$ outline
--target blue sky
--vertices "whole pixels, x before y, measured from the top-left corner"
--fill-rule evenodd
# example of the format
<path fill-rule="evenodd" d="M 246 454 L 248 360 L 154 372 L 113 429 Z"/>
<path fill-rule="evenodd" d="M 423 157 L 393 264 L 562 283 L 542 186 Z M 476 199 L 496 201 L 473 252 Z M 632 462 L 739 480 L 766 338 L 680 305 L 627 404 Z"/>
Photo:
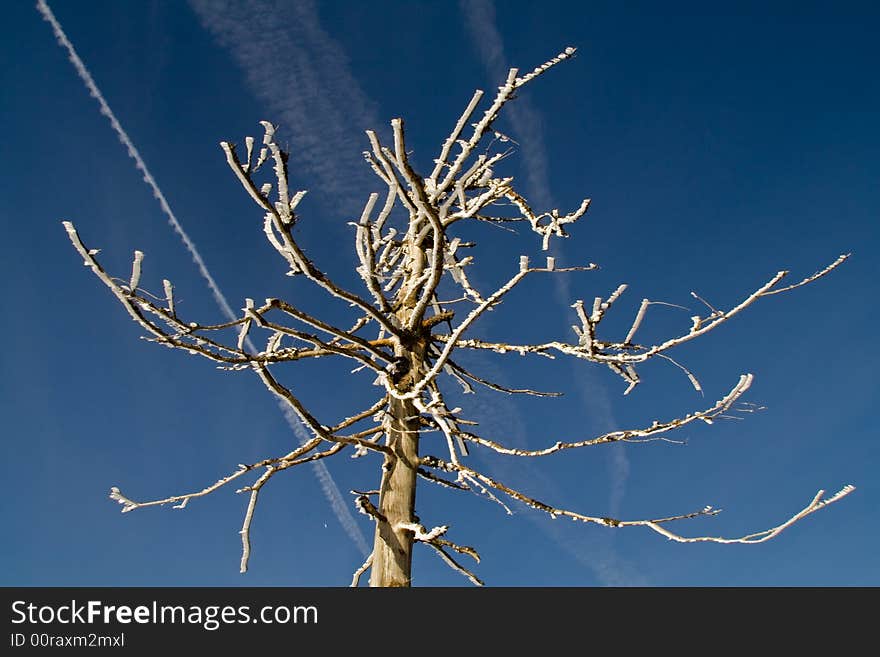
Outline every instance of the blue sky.
<path fill-rule="evenodd" d="M 425 171 L 475 88 L 493 91 L 508 66 L 530 69 L 572 44 L 579 54 L 524 89 L 497 126 L 521 145 L 507 166 L 536 204 L 571 209 L 586 195 L 594 204 L 555 252 L 560 263 L 597 262 L 601 270 L 529 282 L 473 330 L 476 337 L 571 340 L 572 300 L 608 294 L 623 282 L 630 284 L 607 328 L 625 331 L 642 297 L 686 305 L 693 312 L 653 306 L 642 329 L 656 340 L 688 327 L 697 306 L 692 289 L 716 306 L 730 307 L 782 268 L 797 281 L 851 250 L 849 262 L 810 286 L 760 301 L 714 332 L 672 354 L 700 378 L 705 398 L 670 363 L 652 362 L 642 369 L 643 383 L 625 398 L 619 377 L 588 363 L 514 357 L 474 357 L 471 365 L 509 385 L 563 390 L 563 399 L 516 399 L 489 391 L 460 400 L 488 432 L 516 445 L 536 447 L 675 417 L 712 404 L 746 371 L 756 376 L 746 400 L 768 407 L 745 418 L 682 430 L 686 444 L 610 445 L 524 462 L 475 451 L 474 465 L 540 499 L 585 513 L 634 519 L 684 513 L 711 503 L 725 512 L 675 526 L 684 535 L 736 536 L 776 526 L 808 503 L 817 490 L 856 485 L 855 493 L 760 545 L 679 545 L 643 528 L 613 530 L 550 519 L 515 505 L 512 517 L 486 499 L 422 486 L 416 505 L 425 525 L 450 524 L 450 539 L 479 548 L 484 560 L 474 571 L 490 585 L 879 585 L 880 569 L 876 356 L 880 108 L 876 7 L 854 3 L 739 3 L 723 10 L 700 3 L 487 3 L 57 2 L 50 7 L 231 305 L 276 295 L 333 318 L 341 309 L 291 278 L 264 239 L 260 215 L 229 173 L 217 142 L 260 134 L 260 119 L 276 122 L 282 142 L 289 144 L 294 184 L 311 191 L 301 205 L 301 243 L 317 264 L 353 289 L 357 284 L 350 226 L 369 192 L 380 189 L 361 159 L 367 127 L 387 135 L 390 118 L 404 116 L 415 164 Z M 134 248 L 144 251 L 144 286 L 160 292 L 162 277 L 173 280 L 182 309 L 199 322 L 222 321 L 222 315 L 186 249 L 33 3 L 4 6 L 2 203 L 5 349 L 0 359 L 4 432 L 3 559 L 6 585 L 345 585 L 362 559 L 356 533 L 372 542 L 368 518 L 340 521 L 313 470 L 293 468 L 266 487 L 255 518 L 250 572 L 238 574 L 243 497 L 230 489 L 191 502 L 185 510 L 152 507 L 125 514 L 106 495 L 113 484 L 134 499 L 147 500 L 199 489 L 243 463 L 286 452 L 296 439 L 274 400 L 253 374 L 217 371 L 211 363 L 139 340 L 140 331 L 74 253 L 59 222 L 70 219 L 110 272 L 127 277 Z M 376 389 L 345 366 L 318 362 L 290 365 L 284 376 L 326 423 L 367 405 Z M 481 245 L 473 274 L 488 287 L 508 277 L 519 253 L 541 255 L 536 236 L 488 229 L 474 232 Z M 326 462 L 341 493 L 378 486 L 379 462 L 342 455 Z M 417 550 L 413 570 L 416 585 L 470 585 L 427 550 Z"/>

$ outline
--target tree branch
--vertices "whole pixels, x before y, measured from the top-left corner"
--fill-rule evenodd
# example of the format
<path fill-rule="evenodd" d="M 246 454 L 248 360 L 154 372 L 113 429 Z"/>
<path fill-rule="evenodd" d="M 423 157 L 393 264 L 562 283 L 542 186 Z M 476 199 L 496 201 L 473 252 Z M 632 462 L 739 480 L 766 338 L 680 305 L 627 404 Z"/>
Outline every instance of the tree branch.
<path fill-rule="evenodd" d="M 724 397 L 716 402 L 712 407 L 661 423 L 655 420 L 650 427 L 636 429 L 612 431 L 592 439 L 573 442 L 557 442 L 549 448 L 534 450 L 527 450 L 506 447 L 498 443 L 467 432 L 460 432 L 459 435 L 467 441 L 487 447 L 500 454 L 524 457 L 536 457 L 545 456 L 564 450 L 615 442 L 642 442 L 633 439 L 653 439 L 666 433 L 680 428 L 697 420 L 712 424 L 714 418 L 721 416 L 732 408 L 733 404 L 749 389 L 753 380 L 751 373 L 741 376 L 736 386 Z"/>
<path fill-rule="evenodd" d="M 270 215 L 275 229 L 282 237 L 283 244 L 274 244 L 278 249 L 291 265 L 293 273 L 302 273 L 309 279 L 333 296 L 359 308 L 392 335 L 398 335 L 397 329 L 389 323 L 385 315 L 359 296 L 342 289 L 331 280 L 308 259 L 292 236 L 291 231 L 294 219 L 289 210 L 294 201 L 298 202 L 302 195 L 298 195 L 289 201 L 284 197 L 280 202 L 281 211 L 271 205 L 265 197 L 257 190 L 249 172 L 244 171 L 232 145 L 227 142 L 221 142 L 221 146 L 227 157 L 227 163 L 253 199 Z M 274 140 L 274 129 L 270 130 L 271 124 L 262 122 L 267 131 L 263 141 L 271 149 L 276 160 L 276 175 L 279 185 L 279 192 L 287 190 L 286 168 L 283 164 L 281 152 Z"/>
<path fill-rule="evenodd" d="M 254 364 L 253 368 L 267 387 L 290 406 L 306 426 L 316 437 L 329 442 L 344 443 L 387 454 L 393 454 L 392 450 L 386 446 L 374 443 L 355 436 L 343 436 L 329 433 L 305 408 L 299 400 L 294 396 L 290 390 L 281 384 L 272 376 L 267 367 L 261 364 Z"/>
<path fill-rule="evenodd" d="M 463 465 L 445 462 L 433 456 L 426 456 L 421 458 L 421 463 L 428 467 L 467 475 L 531 507 L 546 513 L 552 518 L 563 516 L 581 522 L 598 524 L 609 527 L 645 526 L 677 542 L 702 542 L 751 544 L 764 542 L 776 536 L 791 525 L 818 510 L 837 501 L 855 490 L 855 486 L 847 485 L 831 497 L 822 499 L 825 491 L 821 489 L 809 504 L 802 510 L 784 522 L 772 528 L 737 538 L 729 538 L 705 536 L 687 537 L 674 533 L 661 525 L 669 522 L 708 515 L 715 515 L 721 512 L 708 506 L 696 512 L 649 520 L 623 520 L 607 517 L 590 516 L 548 505 L 511 488 L 500 482 Z"/>
<path fill-rule="evenodd" d="M 624 342 L 603 342 L 596 337 L 596 328 L 607 310 L 627 286 L 620 286 L 606 302 L 600 297 L 595 298 L 593 312 L 589 314 L 584 311 L 583 302 L 579 300 L 573 305 L 582 323 L 582 327 L 573 327 L 579 338 L 579 343 L 573 344 L 557 341 L 533 344 L 516 344 L 501 342 L 491 342 L 475 339 L 461 339 L 461 331 L 449 335 L 433 334 L 432 339 L 445 343 L 444 351 L 458 347 L 487 350 L 502 354 L 512 352 L 523 355 L 528 353 L 549 356 L 554 352 L 608 365 L 630 384 L 627 393 L 638 381 L 635 371 L 627 367 L 643 362 L 672 348 L 685 343 L 712 330 L 754 303 L 762 297 L 796 288 L 821 278 L 844 262 L 850 255 L 844 254 L 824 269 L 794 285 L 779 289 L 773 289 L 789 272 L 780 271 L 728 311 L 714 311 L 705 318 L 694 315 L 690 331 L 649 347 L 629 342 L 644 317 L 647 306 L 654 302 L 644 299 Z M 694 386 L 699 390 L 699 383 Z"/>

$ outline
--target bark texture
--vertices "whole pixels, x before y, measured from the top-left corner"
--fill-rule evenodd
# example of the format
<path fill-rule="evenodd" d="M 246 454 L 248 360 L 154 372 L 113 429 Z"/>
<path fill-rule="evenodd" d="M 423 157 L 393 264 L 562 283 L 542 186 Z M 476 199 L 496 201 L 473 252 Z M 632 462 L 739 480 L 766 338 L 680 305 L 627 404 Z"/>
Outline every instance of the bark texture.
<path fill-rule="evenodd" d="M 415 519 L 415 500 L 419 436 L 418 413 L 411 402 L 392 400 L 390 426 L 388 433 L 388 444 L 394 452 L 394 456 L 386 456 L 383 466 L 379 503 L 380 518 L 377 522 L 370 585 L 376 587 L 405 587 L 411 585 L 411 570 L 413 535 L 410 529 L 396 529 L 402 523 L 412 523 Z"/>

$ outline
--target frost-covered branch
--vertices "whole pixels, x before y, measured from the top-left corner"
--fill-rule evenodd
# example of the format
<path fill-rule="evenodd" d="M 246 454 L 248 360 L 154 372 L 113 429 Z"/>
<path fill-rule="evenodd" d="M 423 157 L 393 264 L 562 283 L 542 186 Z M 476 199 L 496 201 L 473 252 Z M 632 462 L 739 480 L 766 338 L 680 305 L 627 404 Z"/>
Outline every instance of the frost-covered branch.
<path fill-rule="evenodd" d="M 736 386 L 726 395 L 715 403 L 712 407 L 664 422 L 655 421 L 649 426 L 644 428 L 613 431 L 591 439 L 572 442 L 557 442 L 549 448 L 534 450 L 511 448 L 468 432 L 458 432 L 460 436 L 466 441 L 489 448 L 500 454 L 527 457 L 535 457 L 546 456 L 563 450 L 597 445 L 614 442 L 639 442 L 657 439 L 663 435 L 698 420 L 711 425 L 715 418 L 722 416 L 732 408 L 737 400 L 749 389 L 753 380 L 752 374 L 746 374 L 741 376 Z"/>
<path fill-rule="evenodd" d="M 443 226 L 435 208 L 431 206 L 424 185 L 410 165 L 405 147 L 402 119 L 397 118 L 392 121 L 395 148 L 396 164 L 407 182 L 413 199 L 419 211 L 430 223 L 432 238 L 432 246 L 428 258 L 427 268 L 429 275 L 421 290 L 419 299 L 411 313 L 406 328 L 411 331 L 421 323 L 425 311 L 437 288 L 444 270 L 444 260 L 442 251 L 444 247 L 445 237 Z"/>
<path fill-rule="evenodd" d="M 359 585 L 360 579 L 364 572 L 369 569 L 372 564 L 373 558 L 373 553 L 371 552 L 368 556 L 363 564 L 354 572 L 350 586 L 351 587 L 356 589 Z"/>
<path fill-rule="evenodd" d="M 334 455 L 344 448 L 345 444 L 337 443 L 325 451 L 294 459 L 287 458 L 266 465 L 263 474 L 252 484 L 236 491 L 237 493 L 250 492 L 249 500 L 240 532 L 242 543 L 242 555 L 240 565 L 240 572 L 244 573 L 247 571 L 251 548 L 250 543 L 250 529 L 259 494 L 263 486 L 278 472 L 297 465 L 322 459 Z"/>
<path fill-rule="evenodd" d="M 520 394 L 541 397 L 558 397 L 563 395 L 559 392 L 553 392 L 539 391 L 526 388 L 511 388 L 484 379 L 474 374 L 448 358 L 447 362 L 452 371 L 485 387 L 496 391 L 508 394 Z M 465 387 L 466 392 L 473 392 L 473 388 Z"/>
<path fill-rule="evenodd" d="M 191 499 L 206 496 L 247 473 L 259 468 L 265 468 L 265 472 L 251 485 L 235 492 L 251 492 L 246 510 L 241 531 L 242 545 L 241 572 L 246 572 L 250 551 L 249 531 L 257 501 L 259 491 L 269 478 L 276 472 L 303 463 L 332 455 L 345 445 L 339 444 L 323 453 L 304 456 L 311 452 L 321 443 L 321 439 L 315 438 L 282 457 L 267 459 L 250 465 L 240 464 L 236 471 L 220 479 L 213 484 L 199 491 L 145 502 L 138 502 L 124 495 L 117 486 L 112 487 L 109 497 L 123 506 L 122 512 L 126 513 L 139 508 L 172 504 L 175 509 L 184 509 Z"/>
<path fill-rule="evenodd" d="M 547 251 L 551 235 L 566 237 L 563 225 L 577 221 L 587 210 L 589 203 L 587 198 L 576 211 L 562 215 L 557 209 L 536 214 L 522 195 L 511 186 L 512 178 L 493 177 L 493 167 L 505 154 L 499 154 L 489 158 L 481 155 L 470 169 L 465 169 L 475 150 L 487 135 L 495 135 L 491 127 L 505 105 L 513 99 L 515 91 L 559 63 L 573 56 L 576 49 L 569 47 L 529 73 L 518 77 L 518 69 L 512 68 L 492 103 L 473 126 L 473 131 L 468 139 L 460 139 L 462 131 L 475 112 L 484 92 L 477 90 L 450 134 L 444 142 L 430 177 L 425 180 L 430 203 L 441 204 L 446 208 L 452 199 L 459 199 L 459 211 L 444 219 L 446 225 L 463 218 L 479 217 L 484 209 L 503 199 L 510 201 L 523 213 L 521 219 L 529 222 L 533 230 L 543 236 L 542 248 Z M 453 145 L 458 145 L 461 151 L 450 163 L 449 159 Z M 475 190 L 476 196 L 467 197 L 468 190 Z M 440 175 L 445 169 L 446 173 L 441 180 Z"/>
<path fill-rule="evenodd" d="M 810 283 L 826 275 L 841 264 L 852 255 L 850 252 L 839 256 L 834 262 L 797 283 L 781 288 L 765 291 L 761 296 L 767 296 L 784 292 L 797 288 Z"/>
<path fill-rule="evenodd" d="M 97 249 L 86 248 L 71 222 L 63 222 L 71 242 L 82 257 L 85 265 L 110 289 L 135 321 L 151 335 L 153 340 L 168 347 L 179 348 L 231 367 L 244 367 L 252 363 L 273 363 L 336 355 L 354 359 L 377 372 L 382 369 L 373 359 L 388 360 L 388 355 L 371 343 L 349 332 L 326 323 L 278 299 L 269 299 L 262 307 L 255 307 L 249 299 L 241 319 L 216 325 L 202 325 L 181 320 L 174 307 L 171 282 L 164 280 L 165 295 L 164 306 L 154 303 L 145 292 L 138 289 L 142 271 L 143 253 L 136 251 L 132 277 L 126 286 L 107 274 L 96 258 Z M 274 348 L 260 353 L 251 353 L 243 348 L 252 322 L 274 333 L 293 337 L 312 345 L 312 349 L 292 348 L 278 348 L 279 342 L 274 342 Z M 277 309 L 344 342 L 341 346 L 324 341 L 314 335 L 269 321 L 263 316 L 272 309 Z M 220 331 L 238 326 L 240 330 L 236 345 L 225 344 L 208 337 L 205 333 Z"/>
<path fill-rule="evenodd" d="M 437 552 L 443 561 L 455 571 L 466 577 L 474 584 L 478 586 L 485 585 L 474 573 L 460 564 L 446 552 L 445 548 L 451 549 L 461 554 L 466 554 L 479 563 L 480 557 L 477 551 L 472 547 L 458 545 L 443 537 L 449 529 L 446 525 L 435 527 L 429 531 L 422 525 L 416 522 L 402 523 L 397 527 L 412 532 L 414 541 L 425 544 Z"/>
<path fill-rule="evenodd" d="M 426 544 L 434 550 L 449 567 L 463 575 L 476 586 L 484 586 L 484 582 L 477 577 L 474 573 L 460 564 L 450 555 L 445 551 L 442 543 L 436 542 L 430 542 Z"/>
<path fill-rule="evenodd" d="M 177 503 L 173 508 L 183 509 L 191 499 L 204 496 L 211 493 L 252 470 L 255 466 L 240 465 L 238 470 L 220 479 L 213 484 L 199 491 L 185 494 L 172 496 L 162 499 L 144 502 L 138 502 L 124 495 L 117 486 L 111 487 L 109 497 L 123 506 L 122 512 L 126 513 L 136 509 L 152 506 L 160 506 Z M 316 441 L 311 446 L 312 450 L 320 441 Z"/>
<path fill-rule="evenodd" d="M 686 537 L 678 535 L 661 526 L 660 522 L 650 521 L 640 523 L 661 534 L 671 540 L 684 543 L 701 542 L 710 542 L 727 544 L 734 543 L 750 544 L 761 543 L 773 538 L 787 528 L 809 515 L 841 499 L 855 490 L 853 485 L 845 485 L 841 490 L 827 498 L 823 498 L 825 491 L 820 489 L 808 505 L 803 509 L 784 522 L 772 528 L 737 538 L 729 538 L 702 536 L 694 537 Z M 637 524 L 635 521 L 628 524 Z"/>
<path fill-rule="evenodd" d="M 241 184 L 258 205 L 266 211 L 269 222 L 267 236 L 275 249 L 283 256 L 290 266 L 292 275 L 302 274 L 333 296 L 359 308 L 388 333 L 396 335 L 397 329 L 389 321 L 385 314 L 357 295 L 342 289 L 308 259 L 292 235 L 292 229 L 297 217 L 293 212 L 304 193 L 298 193 L 291 197 L 287 197 L 287 154 L 282 151 L 274 140 L 274 126 L 264 120 L 262 124 L 265 130 L 264 143 L 270 150 L 276 165 L 274 169 L 279 197 L 277 203 L 271 203 L 269 199 L 271 184 L 267 183 L 258 190 L 253 179 L 253 170 L 242 164 L 236 154 L 234 145 L 228 142 L 221 142 L 221 146 L 227 158 L 227 162 Z"/>
<path fill-rule="evenodd" d="M 373 193 L 369 197 L 359 221 L 356 225 L 356 235 L 355 244 L 356 252 L 361 263 L 357 270 L 374 299 L 382 312 L 387 314 L 390 310 L 390 306 L 379 285 L 380 276 L 378 272 L 374 242 L 373 225 L 370 218 L 379 194 Z M 392 188 L 389 192 L 388 199 L 393 203 L 395 192 Z M 387 203 L 383 213 L 386 217 L 390 209 Z M 378 220 L 382 221 L 382 214 Z"/>
<path fill-rule="evenodd" d="M 303 423 L 316 437 L 326 441 L 347 444 L 370 450 L 388 454 L 392 453 L 388 447 L 362 438 L 356 435 L 344 436 L 329 433 L 323 425 L 316 420 L 300 401 L 288 388 L 281 384 L 277 380 L 269 371 L 267 367 L 261 364 L 255 364 L 253 368 L 269 390 L 290 406 Z"/>
<path fill-rule="evenodd" d="M 448 335 L 434 334 L 431 338 L 445 345 L 444 349 L 462 348 L 486 350 L 502 353 L 532 354 L 550 356 L 555 352 L 607 365 L 626 380 L 629 385 L 627 392 L 639 382 L 634 366 L 707 333 L 741 312 L 762 297 L 796 288 L 816 280 L 827 274 L 844 262 L 850 255 L 845 253 L 824 269 L 796 284 L 781 288 L 776 287 L 789 272 L 780 271 L 737 304 L 726 311 L 713 310 L 705 317 L 693 316 L 690 331 L 653 345 L 641 345 L 631 341 L 644 318 L 648 306 L 655 302 L 644 299 L 641 304 L 626 338 L 620 342 L 610 342 L 602 340 L 597 336 L 597 328 L 608 310 L 626 289 L 625 285 L 619 286 L 609 298 L 595 297 L 591 312 L 587 312 L 581 300 L 576 301 L 573 305 L 582 325 L 572 327 L 578 338 L 577 344 L 558 341 L 530 344 L 519 344 L 471 339 L 462 339 L 460 332 Z M 689 377 L 696 388 L 701 389 L 691 374 Z"/>
<path fill-rule="evenodd" d="M 621 520 L 609 517 L 591 516 L 552 506 L 531 497 L 469 467 L 444 461 L 432 456 L 425 456 L 420 460 L 424 466 L 471 477 L 492 488 L 528 506 L 546 513 L 552 518 L 568 517 L 575 521 L 598 524 L 608 527 L 644 526 L 676 542 L 695 542 L 740 543 L 749 544 L 763 542 L 772 538 L 799 520 L 832 503 L 837 501 L 855 490 L 855 486 L 847 485 L 829 498 L 823 498 L 825 491 L 821 490 L 805 508 L 784 522 L 770 529 L 735 538 L 713 537 L 709 536 L 687 537 L 674 533 L 663 526 L 669 522 L 709 515 L 717 515 L 721 511 L 708 506 L 699 511 L 662 518 L 641 520 Z"/>

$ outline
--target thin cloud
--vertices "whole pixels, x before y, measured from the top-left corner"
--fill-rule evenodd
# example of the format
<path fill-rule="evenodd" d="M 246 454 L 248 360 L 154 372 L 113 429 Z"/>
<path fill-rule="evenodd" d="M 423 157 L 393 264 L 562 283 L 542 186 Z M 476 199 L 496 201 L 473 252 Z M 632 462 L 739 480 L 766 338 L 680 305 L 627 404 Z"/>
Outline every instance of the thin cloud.
<path fill-rule="evenodd" d="M 548 170 L 548 162 L 539 113 L 533 108 L 527 97 L 521 96 L 504 108 L 515 134 L 525 164 L 526 186 L 529 196 L 541 208 L 552 208 Z M 495 8 L 492 0 L 459 0 L 459 8 L 465 19 L 465 25 L 489 75 L 494 79 L 503 80 L 506 76 L 508 68 L 503 42 L 495 21 Z M 620 585 L 625 582 L 644 583 L 644 578 L 614 553 L 610 539 L 601 541 L 601 549 L 587 555 L 582 544 L 576 545 L 562 538 L 560 532 L 544 523 L 539 523 L 541 527 L 553 536 L 561 546 L 594 570 L 600 581 L 607 585 Z M 593 419 L 595 428 L 602 433 L 617 427 L 607 393 L 594 374 L 581 368 L 578 372 L 581 396 Z M 609 497 L 611 515 L 619 515 L 630 469 L 629 460 L 622 445 L 610 445 L 609 450 L 612 485 Z M 569 304 L 572 298 L 567 279 L 554 277 L 556 295 L 562 303 Z M 558 252 L 561 248 L 555 245 L 550 248 Z"/>
<path fill-rule="evenodd" d="M 115 115 L 45 0 L 38 0 L 36 7 L 43 17 L 51 26 L 58 42 L 65 49 L 77 73 L 93 97 L 98 101 L 101 114 L 108 118 L 113 129 L 135 164 L 136 168 L 143 174 L 143 179 L 151 189 L 170 225 L 179 236 L 201 275 L 206 281 L 215 301 L 225 316 L 231 321 L 238 318 L 208 269 L 198 250 L 171 209 L 165 197 L 135 146 Z M 370 552 L 366 540 L 348 508 L 335 481 L 323 462 L 313 462 L 315 473 L 322 489 L 345 532 L 364 554 Z M 302 443 L 311 438 L 296 416 L 284 404 L 278 403 L 288 424 Z M 253 346 L 248 339 L 248 347 L 253 350 Z"/>
<path fill-rule="evenodd" d="M 363 131 L 376 125 L 374 105 L 362 90 L 350 70 L 344 50 L 321 26 L 315 3 L 310 0 L 295 2 L 240 0 L 190 0 L 191 4 L 203 25 L 232 56 L 243 71 L 249 88 L 265 106 L 273 122 L 281 124 L 292 143 L 291 160 L 296 162 L 296 168 L 310 172 L 318 182 L 316 192 L 338 210 L 359 210 L 364 203 L 363 191 L 373 179 L 361 156 L 362 149 L 351 145 L 366 144 Z"/>
<path fill-rule="evenodd" d="M 527 97 L 521 96 L 505 107 L 505 113 L 513 127 L 526 168 L 527 187 L 532 200 L 537 206 L 549 208 L 552 202 L 549 190 L 547 158 L 539 112 L 535 110 Z M 466 19 L 465 23 L 474 45 L 482 58 L 487 74 L 494 80 L 505 80 L 509 68 L 504 50 L 503 42 L 495 23 L 495 9 L 492 0 L 460 0 L 459 6 Z"/>

